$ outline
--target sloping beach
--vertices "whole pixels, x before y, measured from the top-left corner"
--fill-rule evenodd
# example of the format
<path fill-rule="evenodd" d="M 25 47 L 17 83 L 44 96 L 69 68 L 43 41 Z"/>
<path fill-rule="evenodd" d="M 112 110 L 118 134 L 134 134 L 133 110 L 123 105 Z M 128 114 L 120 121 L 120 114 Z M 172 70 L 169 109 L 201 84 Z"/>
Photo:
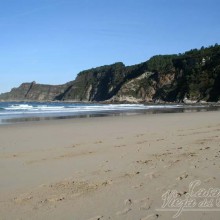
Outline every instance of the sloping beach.
<path fill-rule="evenodd" d="M 176 190 L 178 198 L 183 202 L 189 190 L 189 184 L 199 179 L 201 183 L 196 189 L 220 188 L 220 111 L 211 112 L 206 112 L 138 115 L 107 117 L 80 118 L 22 123 L 0 126 L 0 219 L 4 220 L 19 219 L 46 219 L 99 220 L 114 219 L 123 220 L 172 219 L 178 210 L 173 202 L 174 211 L 169 210 L 167 206 L 163 208 L 164 196 L 168 190 Z M 176 219 L 219 219 L 220 213 L 217 206 L 212 210 L 206 207 L 202 210 L 182 211 Z M 199 203 L 203 198 L 196 195 L 194 199 Z M 216 198 L 210 196 L 215 204 L 217 203 Z"/>

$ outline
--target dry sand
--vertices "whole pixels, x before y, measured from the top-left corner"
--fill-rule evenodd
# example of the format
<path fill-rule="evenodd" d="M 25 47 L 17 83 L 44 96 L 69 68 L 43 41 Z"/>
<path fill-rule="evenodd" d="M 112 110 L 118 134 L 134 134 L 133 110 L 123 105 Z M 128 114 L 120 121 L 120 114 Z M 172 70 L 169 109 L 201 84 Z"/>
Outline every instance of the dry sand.
<path fill-rule="evenodd" d="M 96 118 L 87 118 L 36 122 L 21 124 L 0 126 L 0 219 L 56 219 L 89 220 L 122 219 L 130 220 L 171 219 L 176 212 L 159 210 L 163 204 L 162 195 L 168 190 L 177 190 L 179 199 L 184 200 L 185 196 L 189 191 L 189 184 L 195 180 L 201 180 L 201 187 L 206 189 L 213 188 L 220 188 L 220 112 L 201 112 L 199 113 L 186 113 L 147 115 L 123 116 Z M 220 219 L 220 211 L 193 211 L 185 211 L 176 219 Z"/>

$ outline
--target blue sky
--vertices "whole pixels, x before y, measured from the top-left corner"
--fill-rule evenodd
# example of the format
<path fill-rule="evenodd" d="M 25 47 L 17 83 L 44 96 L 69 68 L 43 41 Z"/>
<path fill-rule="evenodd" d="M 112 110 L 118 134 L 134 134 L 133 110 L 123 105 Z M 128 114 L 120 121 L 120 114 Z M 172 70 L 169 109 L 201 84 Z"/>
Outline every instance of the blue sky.
<path fill-rule="evenodd" d="M 167 54 L 180 53 L 190 49 L 220 43 L 220 0 L 214 0 L 94 0 L 0 0 L 0 92 L 10 91 L 11 87 L 17 87 L 23 82 L 30 82 L 34 80 L 38 83 L 51 84 L 61 84 L 74 79 L 79 71 L 94 67 L 114 63 L 120 61 L 127 65 L 131 65 L 148 60 L 152 56 L 158 54 Z"/>

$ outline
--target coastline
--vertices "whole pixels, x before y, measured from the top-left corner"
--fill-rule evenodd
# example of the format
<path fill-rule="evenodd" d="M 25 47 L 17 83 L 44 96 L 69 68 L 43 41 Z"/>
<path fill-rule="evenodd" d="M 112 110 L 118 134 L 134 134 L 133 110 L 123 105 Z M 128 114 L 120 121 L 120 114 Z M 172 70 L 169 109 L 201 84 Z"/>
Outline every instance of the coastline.
<path fill-rule="evenodd" d="M 217 103 L 195 103 L 191 104 L 175 103 L 147 103 L 143 104 L 139 103 L 138 104 L 118 103 L 119 104 L 113 103 L 109 104 L 97 102 L 86 103 L 82 102 L 78 103 L 66 102 L 5 102 L 0 104 L 0 126 L 4 124 L 19 123 L 25 123 L 31 121 L 51 120 L 58 119 L 67 119 L 87 117 L 123 116 L 130 115 L 141 114 L 176 113 L 190 112 L 211 111 L 220 111 L 220 105 Z"/>
<path fill-rule="evenodd" d="M 182 196 L 188 189 L 190 182 L 197 179 L 201 180 L 204 187 L 220 187 L 219 162 L 220 124 L 220 111 L 171 114 L 152 114 L 109 117 L 79 118 L 64 120 L 56 120 L 33 122 L 0 126 L 0 174 L 1 178 L 0 189 L 0 196 L 1 200 L 0 207 L 1 219 L 75 219 L 79 220 L 96 219 L 171 219 L 174 213 L 157 211 L 161 206 L 162 202 L 161 197 L 168 189 L 176 189 Z M 195 218 L 200 219 L 219 219 L 219 212 L 183 212 L 177 219 Z"/>

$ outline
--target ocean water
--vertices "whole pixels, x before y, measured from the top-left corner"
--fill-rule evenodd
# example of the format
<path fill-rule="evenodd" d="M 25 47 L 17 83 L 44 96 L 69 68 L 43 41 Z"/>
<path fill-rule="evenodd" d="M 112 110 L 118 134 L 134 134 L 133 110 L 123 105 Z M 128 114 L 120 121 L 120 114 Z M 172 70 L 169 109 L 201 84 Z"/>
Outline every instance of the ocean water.
<path fill-rule="evenodd" d="M 210 107 L 201 105 L 188 105 L 176 104 L 162 105 L 158 105 L 130 104 L 107 104 L 85 103 L 76 103 L 54 102 L 0 102 L 0 124 L 14 123 L 19 122 L 30 121 L 55 119 L 59 119 L 77 117 L 86 117 L 101 116 L 116 115 L 123 114 L 121 115 L 134 114 L 139 114 L 171 112 L 198 111 L 210 110 Z"/>

